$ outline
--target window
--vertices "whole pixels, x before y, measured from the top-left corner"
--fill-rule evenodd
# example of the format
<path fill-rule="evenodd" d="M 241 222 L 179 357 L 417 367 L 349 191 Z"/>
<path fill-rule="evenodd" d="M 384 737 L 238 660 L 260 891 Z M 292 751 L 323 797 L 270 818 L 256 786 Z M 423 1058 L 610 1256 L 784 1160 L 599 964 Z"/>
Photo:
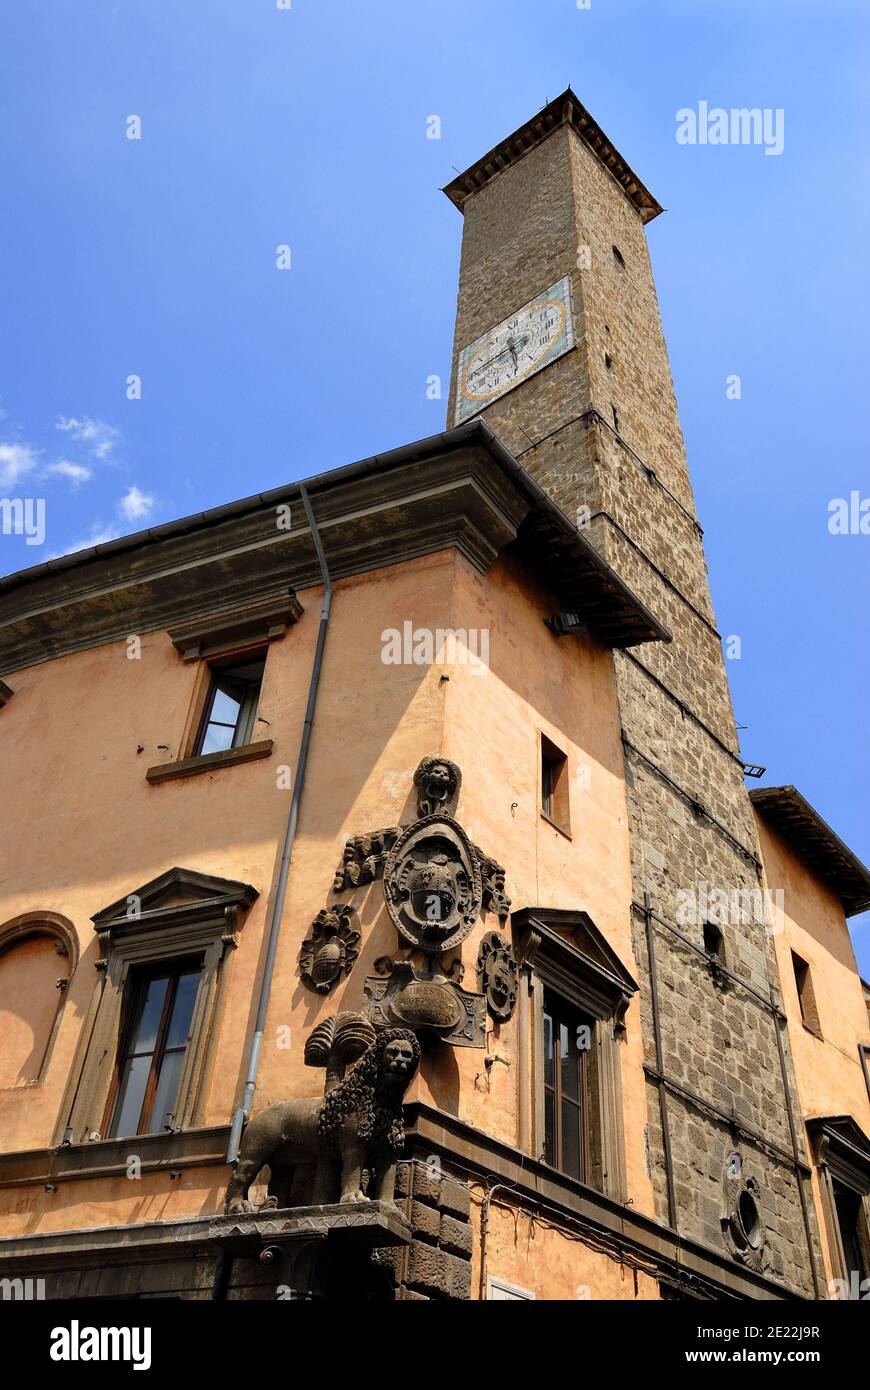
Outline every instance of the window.
<path fill-rule="evenodd" d="M 204 1109 L 204 1078 L 227 967 L 242 919 L 258 895 L 253 886 L 175 867 L 142 886 L 134 887 L 92 918 L 100 946 L 99 977 L 82 1031 L 82 1043 L 63 1098 L 55 1143 L 77 1144 L 108 1137 L 121 1138 L 196 1128 Z"/>
<path fill-rule="evenodd" d="M 194 754 L 201 756 L 244 746 L 251 741 L 266 658 L 260 657 L 242 664 L 212 667 L 212 678 Z"/>
<path fill-rule="evenodd" d="M 189 1040 L 193 1011 L 202 971 L 202 960 L 145 971 L 129 988 L 132 1018 L 122 1044 L 117 1074 L 107 1112 L 113 1118 L 105 1130 L 110 1137 L 126 1137 L 172 1129 L 182 1068 Z"/>
<path fill-rule="evenodd" d="M 568 765 L 567 757 L 547 737 L 541 734 L 541 810 L 543 815 L 565 834 L 570 833 L 570 815 Z"/>
<path fill-rule="evenodd" d="M 845 1264 L 846 1276 L 851 1286 L 859 1288 L 870 1272 L 865 1261 L 864 1240 L 864 1218 L 862 1200 L 858 1193 L 849 1189 L 834 1181 L 832 1185 L 834 1205 Z"/>
<path fill-rule="evenodd" d="M 525 1148 L 556 1170 L 621 1202 L 626 1194 L 619 1051 L 625 1013 L 637 985 L 585 911 L 529 907 L 513 914 L 515 946 L 523 972 L 519 994 L 520 1030 L 529 1037 L 529 1054 L 521 1056 L 521 1067 L 530 1067 L 530 1082 L 521 1099 L 520 1130 Z"/>
<path fill-rule="evenodd" d="M 535 1297 L 534 1293 L 495 1276 L 490 1276 L 487 1281 L 488 1287 L 487 1298 L 492 1301 L 512 1301 L 516 1300 L 529 1301 L 534 1301 Z"/>
<path fill-rule="evenodd" d="M 593 1036 L 594 1023 L 553 992 L 545 990 L 543 1016 L 544 1099 L 545 1129 L 544 1155 L 546 1162 L 581 1181 L 585 1181 L 589 1168 L 587 1142 L 589 1133 L 588 1058 Z"/>
<path fill-rule="evenodd" d="M 806 1122 L 817 1170 L 823 1217 L 827 1236 L 828 1256 L 834 1287 L 831 1296 L 848 1300 L 861 1300 L 870 1292 L 870 1221 L 870 1139 L 850 1115 L 814 1117 Z"/>
<path fill-rule="evenodd" d="M 612 249 L 613 256 L 616 263 L 620 270 L 625 270 L 625 260 L 619 248 L 613 244 Z"/>
<path fill-rule="evenodd" d="M 821 1039 L 822 1036 L 815 997 L 810 965 L 792 950 L 792 961 L 802 1020 L 805 1027 Z"/>
<path fill-rule="evenodd" d="M 724 937 L 720 929 L 714 923 L 707 922 L 703 923 L 703 938 L 704 948 L 711 960 L 722 965 L 726 964 L 725 955 Z"/>

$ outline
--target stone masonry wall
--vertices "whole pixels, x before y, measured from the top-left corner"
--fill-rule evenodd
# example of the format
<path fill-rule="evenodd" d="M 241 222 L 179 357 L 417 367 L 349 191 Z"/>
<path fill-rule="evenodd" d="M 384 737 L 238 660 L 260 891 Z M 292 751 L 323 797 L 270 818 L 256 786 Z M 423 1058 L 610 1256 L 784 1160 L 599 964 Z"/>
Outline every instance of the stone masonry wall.
<path fill-rule="evenodd" d="M 468 1300 L 471 1296 L 471 1266 L 473 1234 L 470 1218 L 470 1194 L 466 1183 L 433 1170 L 416 1159 L 399 1164 L 396 1201 L 413 1233 L 410 1246 L 374 1251 L 373 1262 L 392 1271 L 396 1299 L 401 1301 Z"/>
<path fill-rule="evenodd" d="M 596 546 L 672 634 L 672 640 L 613 655 L 623 731 L 634 888 L 634 947 L 642 977 L 642 1019 L 649 1086 L 648 1148 L 660 1219 L 668 1220 L 667 1195 L 643 895 L 648 894 L 653 912 L 662 1043 L 679 1232 L 722 1250 L 723 1178 L 728 1155 L 739 1151 L 745 1175 L 755 1177 L 769 1245 L 768 1273 L 812 1296 L 812 1277 L 775 1030 L 781 1030 L 794 1116 L 799 1115 L 785 1030 L 763 1001 L 780 1001 L 771 924 L 746 918 L 745 908 L 719 923 L 728 967 L 745 984 L 716 981 L 705 957 L 681 941 L 673 926 L 702 948 L 702 922 L 684 922 L 687 895 L 709 887 L 747 894 L 761 887 L 758 845 L 744 779 L 735 724 L 643 225 L 632 203 L 579 137 L 564 125 L 466 200 L 454 353 L 565 274 L 571 274 L 577 348 L 482 412 L 489 425 Z M 454 418 L 456 356 L 449 420 Z M 810 1202 L 811 1239 L 818 1248 Z"/>

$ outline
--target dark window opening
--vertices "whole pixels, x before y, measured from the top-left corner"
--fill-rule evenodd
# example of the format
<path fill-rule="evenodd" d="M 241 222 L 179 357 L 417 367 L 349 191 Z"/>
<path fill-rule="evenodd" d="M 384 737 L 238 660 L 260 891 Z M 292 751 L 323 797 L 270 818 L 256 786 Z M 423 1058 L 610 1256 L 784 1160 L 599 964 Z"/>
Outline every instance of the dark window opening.
<path fill-rule="evenodd" d="M 613 244 L 612 249 L 614 259 L 621 270 L 625 270 L 625 260 L 621 252 L 617 246 Z"/>
<path fill-rule="evenodd" d="M 613 362 L 613 358 L 609 353 L 605 353 L 604 358 L 605 365 L 608 370 L 612 369 Z"/>
<path fill-rule="evenodd" d="M 152 968 L 134 977 L 129 997 L 130 1021 L 124 1031 L 116 1078 L 106 1111 L 112 1116 L 107 1137 L 129 1137 L 171 1129 L 201 973 L 201 961 L 189 961 Z"/>
<path fill-rule="evenodd" d="M 724 965 L 725 959 L 724 937 L 720 929 L 712 923 L 705 922 L 703 926 L 703 938 L 704 948 L 707 954 Z"/>
<path fill-rule="evenodd" d="M 556 994 L 546 990 L 544 1000 L 544 1159 L 553 1167 L 581 1181 L 587 1181 L 590 1164 L 589 1085 L 589 1054 L 594 1031 L 593 1022 Z"/>
<path fill-rule="evenodd" d="M 541 809 L 544 815 L 559 828 L 567 832 L 570 826 L 570 814 L 568 784 L 568 763 L 566 755 L 547 738 L 541 735 Z"/>
<path fill-rule="evenodd" d="M 265 657 L 259 657 L 243 664 L 219 666 L 212 664 L 212 678 L 201 725 L 193 755 L 205 755 L 243 746 L 251 741 L 265 664 Z"/>
<path fill-rule="evenodd" d="M 800 1008 L 802 1021 L 805 1027 L 820 1038 L 822 1037 L 811 972 L 809 964 L 792 950 L 792 961 Z"/>
<path fill-rule="evenodd" d="M 862 1229 L 863 1218 L 861 1197 L 857 1193 L 833 1182 L 834 1203 L 846 1268 L 846 1276 L 850 1286 L 850 1297 L 857 1298 L 861 1297 L 860 1286 L 869 1276 L 862 1243 Z"/>

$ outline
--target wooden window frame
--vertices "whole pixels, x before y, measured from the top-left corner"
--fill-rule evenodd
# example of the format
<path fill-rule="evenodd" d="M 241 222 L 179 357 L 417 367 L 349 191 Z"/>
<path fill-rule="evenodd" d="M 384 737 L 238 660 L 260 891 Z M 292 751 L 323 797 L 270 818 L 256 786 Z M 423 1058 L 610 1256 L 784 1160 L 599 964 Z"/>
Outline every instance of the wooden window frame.
<path fill-rule="evenodd" d="M 569 757 L 541 730 L 539 737 L 539 783 L 540 815 L 551 825 L 567 837 L 571 837 Z"/>
<path fill-rule="evenodd" d="M 824 1040 L 819 1017 L 815 994 L 811 964 L 792 949 L 791 960 L 802 1024 L 806 1029 L 820 1040 Z"/>
<path fill-rule="evenodd" d="M 845 1189 L 856 1197 L 859 1203 L 859 1228 L 856 1234 L 867 1276 L 870 1277 L 870 1141 L 850 1115 L 808 1118 L 806 1125 L 817 1170 L 823 1216 L 833 1277 L 844 1282 L 849 1291 L 849 1297 L 862 1297 L 860 1290 L 854 1290 L 844 1248 L 836 1199 L 836 1187 Z"/>
<path fill-rule="evenodd" d="M 120 1030 L 115 1070 L 110 1087 L 100 1132 L 109 1136 L 115 1121 L 120 1095 L 120 1084 L 124 1065 L 130 1057 L 129 1045 L 140 1016 L 139 1009 L 148 981 L 168 972 L 170 980 L 161 1009 L 161 1014 L 151 1054 L 152 1058 L 135 1136 L 120 1134 L 109 1137 L 121 1139 L 162 1132 L 166 1129 L 174 1130 L 175 1126 L 151 1127 L 152 1113 L 161 1068 L 169 1051 L 180 1051 L 178 1047 L 166 1049 L 166 1038 L 177 994 L 178 982 L 182 974 L 196 967 L 201 979 L 203 960 L 197 956 L 187 960 L 176 960 L 170 963 L 156 962 L 141 969 L 128 983 L 128 995 L 125 999 L 125 1006 L 129 1005 L 129 1017 Z M 190 1044 L 189 1035 L 183 1049 L 185 1054 Z"/>
<path fill-rule="evenodd" d="M 589 1021 L 593 1034 L 588 1056 L 588 1165 L 584 1184 L 622 1203 L 627 1197 L 619 1047 L 625 1032 L 624 1015 L 638 986 L 585 911 L 528 907 L 512 914 L 516 955 L 522 974 L 519 996 L 521 1062 L 518 1067 L 520 1144 L 531 1154 L 541 1159 L 545 1148 L 544 1086 L 544 993 L 556 995 Z M 563 1173 L 566 1181 L 578 1181 Z"/>
<path fill-rule="evenodd" d="M 207 662 L 208 678 L 204 700 L 189 756 L 202 758 L 234 752 L 251 745 L 266 669 L 267 649 L 260 647 L 245 651 L 232 653 Z M 211 717 L 215 699 L 220 690 L 221 681 L 232 680 L 232 671 L 241 666 L 262 662 L 262 668 L 259 679 L 249 678 L 239 678 L 238 683 L 245 688 L 240 693 L 238 718 L 234 727 L 233 737 L 229 748 L 216 750 L 216 754 L 202 752 L 202 746 L 213 721 Z"/>
<path fill-rule="evenodd" d="M 201 1118 L 212 1034 L 220 1012 L 228 964 L 244 914 L 259 895 L 252 886 L 176 868 L 122 898 L 92 918 L 100 946 L 97 982 L 59 1116 L 55 1142 L 84 1143 L 93 1133 L 103 1138 L 110 1097 L 130 1008 L 130 987 L 143 970 L 201 957 L 202 968 L 175 1105 L 175 1131 L 195 1127 Z M 127 917 L 131 901 L 140 905 L 134 916 Z M 111 1143 L 130 1142 L 119 1137 Z"/>
<path fill-rule="evenodd" d="M 542 1019 L 550 1017 L 556 1026 L 553 1030 L 553 1086 L 548 1086 L 546 1079 L 546 1049 L 542 1041 L 544 1108 L 544 1146 L 545 1160 L 549 1165 L 581 1182 L 588 1182 L 592 1166 L 591 1143 L 591 1070 L 589 1048 L 580 1052 L 578 1099 L 564 1094 L 562 1088 L 560 1041 L 556 1031 L 564 1024 L 588 1027 L 593 1038 L 595 1025 L 593 1019 L 580 1012 L 572 1002 L 556 991 L 545 989 L 542 1007 Z M 565 1165 L 563 1137 L 563 1104 L 567 1104 L 577 1111 L 580 1141 L 578 1147 L 579 1173 L 571 1173 Z M 553 1158 L 546 1158 L 546 1109 L 548 1093 L 552 1093 L 553 1117 Z M 572 1016 L 570 1020 L 565 1017 L 569 1012 Z"/>

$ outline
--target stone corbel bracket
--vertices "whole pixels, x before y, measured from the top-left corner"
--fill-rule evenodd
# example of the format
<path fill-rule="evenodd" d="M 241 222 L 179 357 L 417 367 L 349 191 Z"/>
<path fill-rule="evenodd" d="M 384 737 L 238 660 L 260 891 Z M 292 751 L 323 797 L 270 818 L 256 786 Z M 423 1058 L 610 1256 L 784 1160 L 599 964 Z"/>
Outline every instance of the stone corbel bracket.
<path fill-rule="evenodd" d="M 215 1217 L 209 1224 L 208 1241 L 242 1258 L 256 1259 L 274 1274 L 276 1284 L 287 1288 L 293 1298 L 306 1299 L 324 1297 L 324 1285 L 328 1272 L 328 1262 L 320 1257 L 328 1247 L 351 1245 L 361 1250 L 409 1245 L 412 1233 L 394 1204 L 366 1200 L 356 1204 L 333 1204 L 236 1216 Z"/>

